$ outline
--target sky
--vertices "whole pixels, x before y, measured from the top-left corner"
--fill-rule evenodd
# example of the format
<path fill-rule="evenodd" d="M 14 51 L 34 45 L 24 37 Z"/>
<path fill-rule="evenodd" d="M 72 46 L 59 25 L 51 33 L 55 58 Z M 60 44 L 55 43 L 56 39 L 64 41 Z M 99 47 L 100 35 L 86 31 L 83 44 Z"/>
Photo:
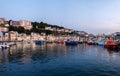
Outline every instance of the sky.
<path fill-rule="evenodd" d="M 57 25 L 76 30 L 81 31 L 86 31 L 86 32 L 95 34 L 102 33 L 107 33 L 120 32 L 120 0 L 0 0 L 0 16 L 1 18 L 5 18 L 7 20 L 24 20 L 41 22 L 41 21 L 45 22 L 49 24 Z"/>

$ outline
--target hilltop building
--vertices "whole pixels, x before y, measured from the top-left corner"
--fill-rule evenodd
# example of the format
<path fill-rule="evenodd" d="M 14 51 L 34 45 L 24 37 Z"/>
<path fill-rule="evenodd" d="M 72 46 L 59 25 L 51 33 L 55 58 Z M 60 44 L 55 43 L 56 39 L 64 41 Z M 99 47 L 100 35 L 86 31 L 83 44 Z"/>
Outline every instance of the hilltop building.
<path fill-rule="evenodd" d="M 16 21 L 12 21 L 11 19 L 10 24 L 11 25 L 17 27 L 22 26 L 20 27 L 24 27 L 24 29 L 29 30 L 33 27 L 32 26 L 31 22 L 24 20 Z"/>

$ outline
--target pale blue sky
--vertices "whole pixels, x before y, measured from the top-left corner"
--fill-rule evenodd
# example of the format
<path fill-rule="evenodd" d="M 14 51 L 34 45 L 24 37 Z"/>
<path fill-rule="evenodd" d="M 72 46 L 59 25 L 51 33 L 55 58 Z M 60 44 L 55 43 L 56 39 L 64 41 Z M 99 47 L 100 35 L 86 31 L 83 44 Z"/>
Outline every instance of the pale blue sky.
<path fill-rule="evenodd" d="M 0 17 L 3 17 L 7 19 L 8 20 L 12 19 L 13 20 L 20 20 L 20 19 L 32 21 L 41 21 L 46 22 L 50 24 L 54 24 L 66 27 L 72 29 L 73 29 L 81 31 L 85 31 L 89 33 L 93 33 L 95 34 L 100 33 L 104 33 L 120 31 L 120 0 L 0 0 Z"/>

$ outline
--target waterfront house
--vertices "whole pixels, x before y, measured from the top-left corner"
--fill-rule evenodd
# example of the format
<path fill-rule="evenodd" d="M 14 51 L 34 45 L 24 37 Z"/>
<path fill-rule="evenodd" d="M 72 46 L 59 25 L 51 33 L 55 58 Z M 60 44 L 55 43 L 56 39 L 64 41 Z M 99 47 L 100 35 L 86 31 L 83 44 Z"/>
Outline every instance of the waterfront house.
<path fill-rule="evenodd" d="M 3 32 L 0 32 L 0 41 L 8 41 L 8 33 L 6 31 L 6 34 L 5 32 L 3 36 Z"/>
<path fill-rule="evenodd" d="M 6 39 L 7 34 L 6 33 L 8 32 L 8 28 L 4 27 L 0 27 L 0 41 L 5 41 Z"/>
<path fill-rule="evenodd" d="M 8 34 L 6 33 L 3 34 L 3 32 L 0 32 L 0 41 L 4 41 L 8 40 Z"/>
<path fill-rule="evenodd" d="M 30 41 L 31 40 L 31 36 L 30 35 L 26 35 L 26 41 Z"/>
<path fill-rule="evenodd" d="M 40 34 L 36 33 L 31 33 L 31 37 L 33 37 L 31 39 L 35 41 L 38 40 L 40 40 L 40 36 L 41 38 Z"/>
<path fill-rule="evenodd" d="M 47 35 L 46 38 L 47 41 L 54 41 L 55 39 L 55 35 L 54 37 L 51 33 L 51 35 Z"/>
<path fill-rule="evenodd" d="M 18 36 L 17 39 L 18 41 L 22 41 L 23 40 L 22 36 L 23 38 L 23 34 L 19 34 L 18 32 Z"/>
<path fill-rule="evenodd" d="M 16 31 L 10 31 L 8 37 L 9 41 L 17 41 L 18 37 L 18 32 Z"/>

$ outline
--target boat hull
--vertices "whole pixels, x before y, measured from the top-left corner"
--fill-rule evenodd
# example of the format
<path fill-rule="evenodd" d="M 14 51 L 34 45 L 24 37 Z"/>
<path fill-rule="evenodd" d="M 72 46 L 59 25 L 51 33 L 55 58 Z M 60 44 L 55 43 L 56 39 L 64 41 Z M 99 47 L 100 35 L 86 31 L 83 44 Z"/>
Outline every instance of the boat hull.
<path fill-rule="evenodd" d="M 36 41 L 35 44 L 38 45 L 43 45 L 44 43 L 44 41 Z"/>
<path fill-rule="evenodd" d="M 72 46 L 78 45 L 78 42 L 76 41 L 66 41 L 66 45 L 74 45 Z"/>
<path fill-rule="evenodd" d="M 104 46 L 106 44 L 103 42 L 98 42 L 98 45 Z"/>
<path fill-rule="evenodd" d="M 94 45 L 96 43 L 90 42 L 86 43 L 89 45 Z"/>
<path fill-rule="evenodd" d="M 105 48 L 110 49 L 118 49 L 119 48 L 118 45 L 104 45 Z"/>

